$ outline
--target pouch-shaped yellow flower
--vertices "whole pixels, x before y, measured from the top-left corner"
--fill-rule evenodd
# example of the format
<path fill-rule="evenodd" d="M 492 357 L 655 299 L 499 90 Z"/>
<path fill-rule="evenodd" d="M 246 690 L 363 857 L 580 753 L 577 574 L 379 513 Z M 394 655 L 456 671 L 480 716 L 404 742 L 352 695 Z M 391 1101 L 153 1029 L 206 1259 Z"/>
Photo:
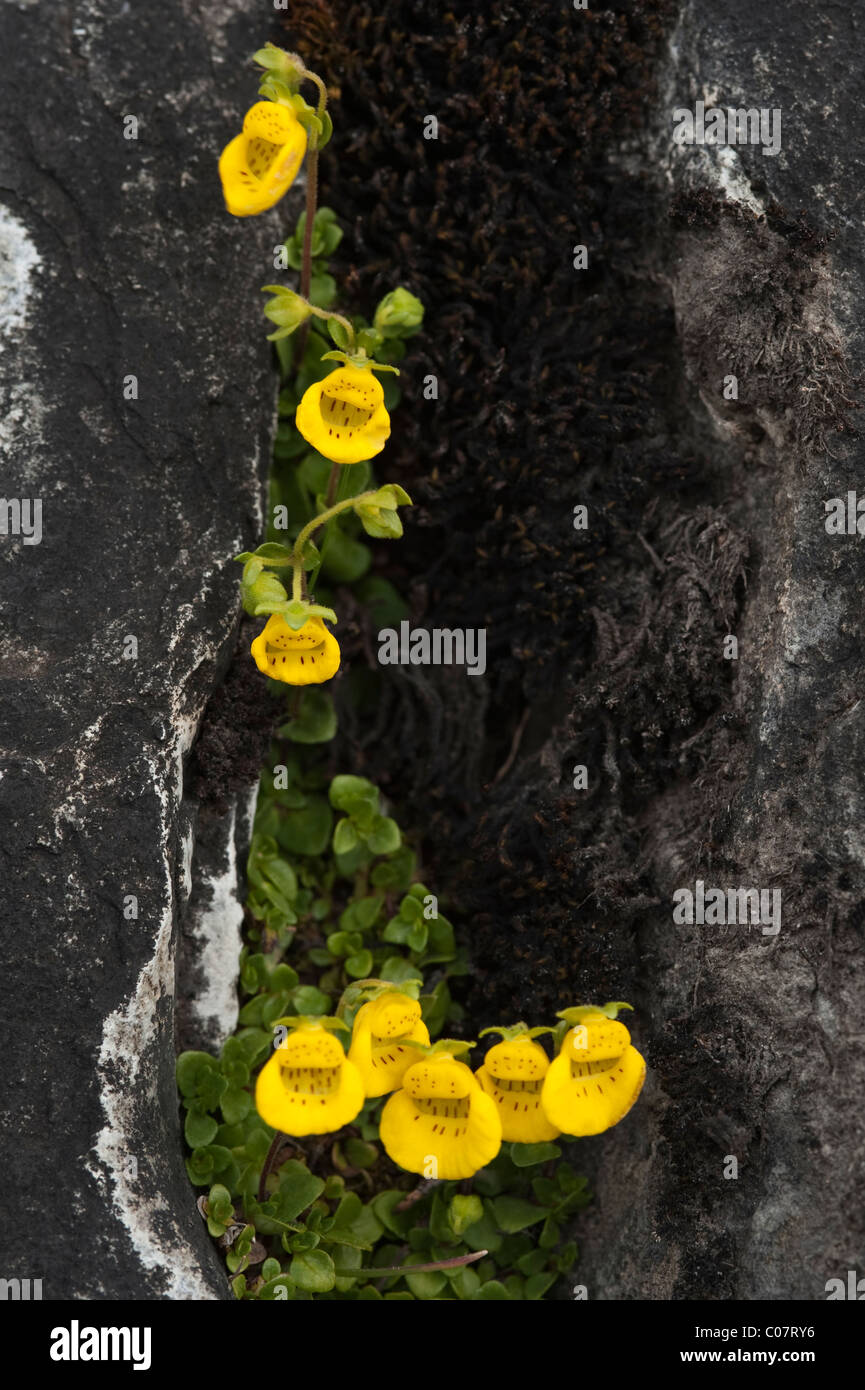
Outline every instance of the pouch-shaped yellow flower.
<path fill-rule="evenodd" d="M 639 1095 L 645 1078 L 646 1066 L 643 1057 L 630 1043 L 630 1034 L 623 1024 L 600 1013 L 588 1014 L 566 1034 L 559 1055 L 551 1064 L 545 1078 L 541 1094 L 542 1106 L 548 1119 L 567 1135 L 585 1136 L 598 1134 L 615 1125 L 627 1114 Z"/>
<path fill-rule="evenodd" d="M 476 1080 L 468 1066 L 448 1053 L 434 1053 L 411 1065 L 403 1075 L 402 1088 L 391 1096 L 384 1106 L 380 1122 L 380 1138 L 390 1158 L 407 1171 L 438 1179 L 459 1179 L 471 1176 L 495 1157 L 501 1145 L 502 1132 L 496 1106 Z"/>
<path fill-rule="evenodd" d="M 263 1067 L 257 1079 L 255 1101 L 259 1115 L 269 1126 L 295 1136 L 330 1133 L 351 1122 L 361 1110 L 365 1099 L 363 1083 L 358 1069 L 347 1059 L 341 1041 L 320 1025 L 311 1024 L 292 1030 Z"/>
<path fill-rule="evenodd" d="M 403 1045 L 407 1040 L 429 1046 L 430 1040 L 426 1025 L 421 1021 L 421 1004 L 402 993 L 387 992 L 360 1007 L 354 1021 L 349 1059 L 359 1068 L 368 1098 L 380 1096 L 398 1088 L 408 1067 L 422 1056 L 415 1047 Z"/>
<path fill-rule="evenodd" d="M 340 663 L 340 650 L 336 639 L 318 617 L 310 617 L 299 630 L 292 629 L 281 615 L 273 614 L 258 637 L 251 643 L 251 653 L 259 670 L 275 679 L 294 685 L 303 685 L 328 681 L 336 672 Z"/>
<path fill-rule="evenodd" d="M 390 433 L 390 419 L 383 402 L 383 388 L 371 370 L 347 365 L 333 371 L 322 381 L 316 382 L 306 390 L 296 410 L 296 426 L 301 435 L 323 456 L 338 464 L 352 464 L 370 459 L 381 451 Z"/>
<path fill-rule="evenodd" d="M 290 187 L 301 165 L 307 146 L 306 132 L 293 111 L 286 107 L 270 101 L 260 101 L 251 107 L 244 120 L 243 131 L 225 147 L 219 161 L 219 172 L 228 211 L 238 217 L 254 215 L 273 207 Z"/>
<path fill-rule="evenodd" d="M 545 1115 L 541 1102 L 541 1094 L 544 1078 L 551 1064 L 545 1050 L 526 1034 L 495 1044 L 487 1053 L 483 1065 L 475 1074 L 484 1090 L 495 1102 L 502 1126 L 502 1136 L 505 1141 L 521 1143 L 538 1143 L 556 1138 L 560 1131 Z"/>

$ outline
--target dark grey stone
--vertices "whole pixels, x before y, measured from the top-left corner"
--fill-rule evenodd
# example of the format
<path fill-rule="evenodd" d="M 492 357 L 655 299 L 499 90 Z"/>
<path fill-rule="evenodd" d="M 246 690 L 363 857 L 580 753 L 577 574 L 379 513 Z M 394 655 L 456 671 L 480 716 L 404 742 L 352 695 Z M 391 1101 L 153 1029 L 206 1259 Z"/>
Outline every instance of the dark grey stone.
<path fill-rule="evenodd" d="M 179 915 L 189 892 L 195 803 L 184 799 L 184 762 L 211 691 L 233 651 L 238 616 L 236 550 L 260 540 L 275 386 L 257 290 L 269 279 L 287 205 L 262 218 L 237 222 L 224 212 L 215 161 L 256 95 L 249 55 L 262 42 L 261 15 L 243 3 L 189 7 L 174 0 L 153 0 L 146 10 L 97 1 L 85 7 L 4 4 L 0 10 L 2 169 L 0 204 L 2 496 L 42 501 L 42 542 L 1 535 L 3 740 L 3 1185 L 15 1204 L 4 1220 L 3 1276 L 42 1279 L 45 1299 L 229 1297 L 226 1273 L 198 1215 L 185 1171 L 173 1075 L 175 948 Z M 235 808 L 241 839 L 251 786 Z M 138 140 L 123 138 L 127 115 L 139 120 Z M 137 376 L 138 399 L 124 399 L 124 378 Z M 123 917 L 128 896 L 137 898 L 137 919 Z M 128 636 L 138 639 L 137 658 L 123 657 Z"/>
<path fill-rule="evenodd" d="M 863 442 L 835 429 L 847 413 L 863 363 L 865 260 L 862 208 L 865 162 L 859 67 L 861 20 L 856 6 L 690 0 L 680 14 L 648 159 L 672 175 L 672 190 L 734 203 L 733 213 L 678 219 L 667 268 L 692 416 L 690 430 L 723 484 L 726 514 L 748 536 L 750 563 L 733 684 L 738 733 L 700 785 L 672 787 L 652 811 L 644 855 L 664 902 L 694 879 L 694 864 L 715 861 L 706 883 L 781 889 L 783 922 L 776 938 L 755 927 L 672 926 L 670 907 L 648 913 L 638 941 L 640 992 L 652 1016 L 642 1027 L 652 1068 L 643 1106 L 613 1134 L 581 1147 L 592 1159 L 598 1203 L 586 1219 L 582 1269 L 592 1298 L 824 1299 L 828 1280 L 865 1267 L 861 1186 L 865 1074 L 862 934 L 865 858 L 862 768 L 865 759 L 862 537 L 826 535 L 824 502 L 862 485 Z M 782 148 L 775 158 L 754 147 L 672 150 L 673 107 L 693 107 L 698 97 L 716 106 L 781 108 Z M 692 839 L 713 799 L 716 833 L 710 846 Z M 739 401 L 722 400 L 723 377 L 732 370 L 739 378 Z M 724 1177 L 728 1155 L 738 1160 L 738 1178 Z M 795 229 L 800 212 L 816 238 Z"/>

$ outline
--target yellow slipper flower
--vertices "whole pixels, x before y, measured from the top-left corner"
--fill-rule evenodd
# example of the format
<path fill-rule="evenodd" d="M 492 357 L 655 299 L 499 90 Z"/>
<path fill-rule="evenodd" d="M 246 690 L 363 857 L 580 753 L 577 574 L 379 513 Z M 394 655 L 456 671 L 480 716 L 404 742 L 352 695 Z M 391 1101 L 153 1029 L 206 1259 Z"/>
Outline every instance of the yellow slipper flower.
<path fill-rule="evenodd" d="M 250 650 L 258 668 L 262 673 L 292 685 L 303 685 L 327 681 L 336 673 L 340 663 L 340 650 L 336 639 L 319 617 L 310 617 L 299 630 L 292 629 L 281 615 L 273 614 L 258 637 L 252 642 Z"/>
<path fill-rule="evenodd" d="M 306 390 L 296 410 L 296 426 L 301 435 L 323 456 L 338 464 L 352 464 L 370 459 L 381 451 L 390 433 L 390 419 L 383 402 L 383 388 L 370 369 L 347 365 L 334 370 L 322 381 L 316 382 Z"/>
<path fill-rule="evenodd" d="M 521 1143 L 538 1143 L 556 1138 L 561 1131 L 546 1117 L 541 1104 L 542 1085 L 551 1063 L 544 1049 L 526 1033 L 496 1044 L 487 1052 L 483 1065 L 475 1074 L 484 1090 L 496 1104 L 502 1127 L 502 1136 L 505 1141 Z"/>
<path fill-rule="evenodd" d="M 545 1078 L 541 1094 L 542 1107 L 549 1121 L 567 1135 L 584 1136 L 599 1134 L 617 1124 L 629 1111 L 639 1096 L 645 1077 L 646 1065 L 642 1056 L 630 1043 L 630 1034 L 624 1025 L 604 1014 L 587 1011 L 565 1037 L 559 1055 L 551 1064 Z"/>
<path fill-rule="evenodd" d="M 402 1079 L 402 1089 L 394 1093 L 385 1104 L 380 1121 L 380 1138 L 389 1157 L 402 1168 L 427 1177 L 446 1180 L 470 1177 L 494 1158 L 500 1149 L 502 1133 L 496 1105 L 479 1085 L 468 1066 L 447 1052 L 431 1054 L 409 1066 Z"/>
<path fill-rule="evenodd" d="M 262 1069 L 256 1082 L 255 1101 L 259 1115 L 269 1125 L 285 1133 L 296 1136 L 331 1133 L 354 1120 L 366 1100 L 359 1070 L 347 1059 L 341 1042 L 321 1025 L 310 1022 L 291 1031 Z"/>
<path fill-rule="evenodd" d="M 228 212 L 239 217 L 254 215 L 273 207 L 287 191 L 297 174 L 306 150 L 308 136 L 293 111 L 286 107 L 270 101 L 260 101 L 251 107 L 244 120 L 243 131 L 226 146 L 219 160 L 219 171 Z"/>
<path fill-rule="evenodd" d="M 408 1067 L 423 1055 L 410 1043 L 417 1042 L 428 1048 L 430 1041 L 427 1028 L 421 1019 L 421 1005 L 403 993 L 390 991 L 363 1005 L 355 1017 L 348 1057 L 360 1070 L 368 1098 L 380 1096 L 398 1088 Z"/>

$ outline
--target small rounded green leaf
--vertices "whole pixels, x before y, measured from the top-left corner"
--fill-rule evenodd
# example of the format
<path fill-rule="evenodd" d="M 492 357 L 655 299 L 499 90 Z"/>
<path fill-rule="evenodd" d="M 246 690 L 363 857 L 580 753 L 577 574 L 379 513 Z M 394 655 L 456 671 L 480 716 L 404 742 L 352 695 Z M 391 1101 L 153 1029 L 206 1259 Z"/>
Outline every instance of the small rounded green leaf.
<path fill-rule="evenodd" d="M 296 1256 L 292 1259 L 288 1275 L 298 1288 L 315 1293 L 329 1292 L 334 1287 L 336 1278 L 333 1260 L 325 1252 L 318 1249 L 312 1249 Z"/>

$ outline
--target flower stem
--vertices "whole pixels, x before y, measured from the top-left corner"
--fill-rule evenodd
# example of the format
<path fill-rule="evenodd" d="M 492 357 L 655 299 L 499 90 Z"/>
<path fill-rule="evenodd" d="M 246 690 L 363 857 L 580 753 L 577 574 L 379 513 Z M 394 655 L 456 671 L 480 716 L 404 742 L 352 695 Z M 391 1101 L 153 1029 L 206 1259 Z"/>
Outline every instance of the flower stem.
<path fill-rule="evenodd" d="M 336 1270 L 337 1276 L 345 1277 L 375 1279 L 400 1275 L 430 1272 L 467 1266 L 485 1257 L 489 1252 L 485 1249 L 445 1260 L 410 1266 L 397 1266 L 378 1269 Z"/>
<path fill-rule="evenodd" d="M 312 136 L 309 144 L 307 162 L 306 193 L 306 209 L 299 295 L 308 300 L 310 290 L 312 257 L 311 253 L 312 237 L 317 205 L 318 183 L 318 153 L 316 137 Z"/>
<path fill-rule="evenodd" d="M 291 562 L 294 566 L 301 564 L 304 545 L 314 531 L 338 514 L 352 508 L 377 494 L 375 489 L 344 499 L 326 508 L 303 527 L 296 539 Z"/>
<path fill-rule="evenodd" d="M 263 1163 L 261 1170 L 257 1201 L 262 1204 L 267 1198 L 266 1184 L 280 1150 L 287 1144 L 295 1151 L 302 1153 L 300 1147 L 281 1131 L 276 1131 Z"/>
<path fill-rule="evenodd" d="M 303 550 L 306 543 L 316 529 L 340 513 L 353 507 L 366 498 L 371 498 L 376 494 L 373 489 L 366 492 L 343 500 L 329 507 L 314 518 L 301 530 L 297 537 L 292 554 L 288 562 L 293 567 L 292 590 L 292 600 L 302 599 L 303 567 Z M 287 563 L 284 561 L 275 561 L 277 565 Z"/>
<path fill-rule="evenodd" d="M 326 502 L 328 507 L 334 506 L 340 474 L 341 465 L 334 462 L 330 474 L 327 492 Z"/>
<path fill-rule="evenodd" d="M 431 1189 L 437 1185 L 437 1180 L 433 1179 L 422 1179 L 422 1181 L 395 1206 L 395 1210 L 399 1211 L 403 1211 L 407 1210 L 418 1201 L 422 1199 Z"/>

